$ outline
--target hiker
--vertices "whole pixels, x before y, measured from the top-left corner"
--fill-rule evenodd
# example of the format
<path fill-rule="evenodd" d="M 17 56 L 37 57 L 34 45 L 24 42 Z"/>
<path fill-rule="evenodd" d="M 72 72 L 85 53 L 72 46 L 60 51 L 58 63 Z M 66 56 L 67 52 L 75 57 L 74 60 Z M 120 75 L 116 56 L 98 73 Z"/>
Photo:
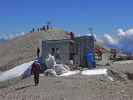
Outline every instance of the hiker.
<path fill-rule="evenodd" d="M 35 29 L 33 27 L 32 32 L 35 32 Z"/>
<path fill-rule="evenodd" d="M 40 32 L 40 28 L 37 28 L 37 31 Z"/>
<path fill-rule="evenodd" d="M 101 49 L 100 48 L 96 48 L 95 51 L 98 57 L 98 60 L 102 60 L 102 56 L 103 54 Z"/>
<path fill-rule="evenodd" d="M 46 29 L 45 24 L 43 27 L 43 30 L 45 33 Z"/>
<path fill-rule="evenodd" d="M 116 50 L 114 48 L 113 55 L 113 59 L 115 59 L 117 54 Z"/>
<path fill-rule="evenodd" d="M 116 59 L 117 53 L 116 49 L 111 49 L 112 57 L 112 59 Z"/>
<path fill-rule="evenodd" d="M 71 40 L 74 40 L 74 33 L 72 32 L 70 32 L 70 36 Z"/>
<path fill-rule="evenodd" d="M 41 49 L 37 48 L 37 56 L 39 59 L 40 55 L 40 50 Z"/>
<path fill-rule="evenodd" d="M 96 68 L 96 64 L 94 54 L 92 50 L 89 50 L 86 55 L 86 60 L 89 68 L 92 69 Z"/>
<path fill-rule="evenodd" d="M 32 65 L 31 73 L 34 75 L 34 81 L 36 87 L 39 83 L 39 77 L 40 69 L 40 65 L 36 60 Z"/>
<path fill-rule="evenodd" d="M 49 30 L 49 24 L 47 24 L 46 28 L 47 26 L 47 30 Z"/>
<path fill-rule="evenodd" d="M 40 28 L 40 32 L 42 32 L 42 28 Z"/>
<path fill-rule="evenodd" d="M 74 65 L 75 60 L 76 50 L 76 46 L 74 40 L 73 42 L 74 36 L 72 35 L 73 38 L 71 38 L 72 40 L 70 42 L 70 46 L 69 47 L 70 51 L 69 55 L 69 59 L 72 65 L 73 63 Z"/>
<path fill-rule="evenodd" d="M 55 59 L 57 63 L 61 63 L 61 57 L 59 48 L 56 48 Z"/>

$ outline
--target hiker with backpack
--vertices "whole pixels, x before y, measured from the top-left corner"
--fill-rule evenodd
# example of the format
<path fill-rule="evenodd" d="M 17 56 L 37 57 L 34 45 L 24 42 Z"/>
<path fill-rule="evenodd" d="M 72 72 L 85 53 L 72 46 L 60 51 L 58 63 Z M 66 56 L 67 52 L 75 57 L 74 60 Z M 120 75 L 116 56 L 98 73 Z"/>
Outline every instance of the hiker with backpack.
<path fill-rule="evenodd" d="M 36 60 L 32 65 L 31 74 L 35 75 L 34 76 L 34 81 L 36 87 L 39 83 L 39 79 L 40 69 L 40 65 Z"/>

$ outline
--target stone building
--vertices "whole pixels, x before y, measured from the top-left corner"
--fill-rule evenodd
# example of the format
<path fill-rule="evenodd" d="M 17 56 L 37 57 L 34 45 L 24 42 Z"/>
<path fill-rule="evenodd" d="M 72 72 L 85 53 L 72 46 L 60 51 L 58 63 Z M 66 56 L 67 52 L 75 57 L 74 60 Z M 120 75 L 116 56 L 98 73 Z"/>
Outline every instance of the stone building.
<path fill-rule="evenodd" d="M 54 40 L 50 40 L 42 41 L 42 54 L 43 62 L 49 53 L 50 54 L 54 55 L 57 63 L 61 63 L 68 64 L 70 60 L 73 60 L 74 61 L 74 65 L 78 66 L 82 66 L 86 67 L 86 61 L 85 56 L 88 50 L 93 50 L 94 46 L 94 40 L 93 36 L 83 36 L 79 37 L 75 37 L 72 41 L 72 39 L 64 39 Z"/>

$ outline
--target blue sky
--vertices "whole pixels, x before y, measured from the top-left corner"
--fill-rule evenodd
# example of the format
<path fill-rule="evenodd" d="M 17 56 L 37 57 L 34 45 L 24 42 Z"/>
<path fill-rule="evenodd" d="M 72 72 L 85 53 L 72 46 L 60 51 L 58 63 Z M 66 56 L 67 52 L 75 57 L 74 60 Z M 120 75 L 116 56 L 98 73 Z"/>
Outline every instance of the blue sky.
<path fill-rule="evenodd" d="M 88 28 L 91 27 L 93 28 L 96 35 L 100 36 L 105 33 L 111 33 L 115 34 L 117 28 L 125 28 L 123 29 L 132 28 L 133 26 L 133 0 L 0 0 L 0 33 L 14 33 L 25 32 L 29 31 L 32 27 L 36 27 L 44 24 L 49 20 L 52 22 L 55 27 L 62 28 L 69 31 L 73 31 L 78 33 L 81 34 L 85 34 L 88 32 Z"/>

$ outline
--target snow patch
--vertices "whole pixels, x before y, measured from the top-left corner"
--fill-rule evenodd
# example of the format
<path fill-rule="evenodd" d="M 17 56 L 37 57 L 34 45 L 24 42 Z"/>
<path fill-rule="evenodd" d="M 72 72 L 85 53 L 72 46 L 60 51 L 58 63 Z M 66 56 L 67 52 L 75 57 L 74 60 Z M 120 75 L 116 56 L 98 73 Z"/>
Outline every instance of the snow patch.
<path fill-rule="evenodd" d="M 81 72 L 81 75 L 107 75 L 107 69 L 95 69 L 91 70 L 86 70 Z"/>
<path fill-rule="evenodd" d="M 30 61 L 30 62 L 19 65 L 14 68 L 4 72 L 0 75 L 0 82 L 5 81 L 19 77 L 25 74 L 26 75 L 27 73 L 27 75 L 31 73 L 26 71 L 29 70 L 30 72 L 29 68 L 30 70 L 32 63 L 33 65 L 33 61 Z"/>

